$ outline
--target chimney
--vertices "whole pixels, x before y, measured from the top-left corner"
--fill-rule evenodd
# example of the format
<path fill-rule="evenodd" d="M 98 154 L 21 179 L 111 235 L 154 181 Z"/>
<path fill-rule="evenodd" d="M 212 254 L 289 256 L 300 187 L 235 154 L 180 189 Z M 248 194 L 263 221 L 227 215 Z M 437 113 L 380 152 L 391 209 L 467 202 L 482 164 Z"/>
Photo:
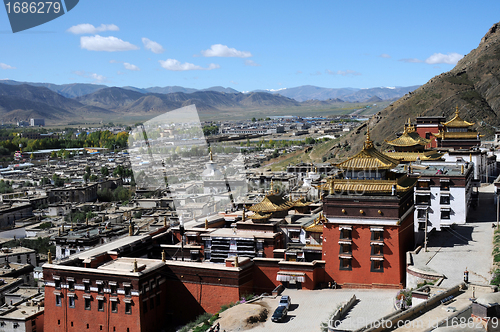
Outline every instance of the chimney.
<path fill-rule="evenodd" d="M 133 272 L 138 272 L 138 268 L 137 261 L 138 260 L 134 259 Z"/>

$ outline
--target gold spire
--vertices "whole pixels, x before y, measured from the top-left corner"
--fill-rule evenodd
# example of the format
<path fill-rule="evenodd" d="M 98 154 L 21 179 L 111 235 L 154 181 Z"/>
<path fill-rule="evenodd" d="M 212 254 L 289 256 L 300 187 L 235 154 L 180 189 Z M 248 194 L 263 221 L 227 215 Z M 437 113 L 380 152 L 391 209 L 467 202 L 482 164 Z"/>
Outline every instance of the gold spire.
<path fill-rule="evenodd" d="M 164 216 L 163 226 L 166 227 L 167 227 L 167 218 L 168 217 Z"/>
<path fill-rule="evenodd" d="M 208 229 L 208 219 L 205 219 L 205 229 Z"/>
<path fill-rule="evenodd" d="M 270 188 L 270 193 L 272 194 L 274 190 L 273 187 L 273 179 L 271 179 Z"/>
<path fill-rule="evenodd" d="M 138 260 L 134 259 L 133 272 L 138 272 L 138 266 L 137 261 Z"/>
<path fill-rule="evenodd" d="M 332 177 L 330 180 L 330 183 L 329 194 L 332 195 L 334 194 L 334 181 Z"/>
<path fill-rule="evenodd" d="M 164 249 L 162 252 L 162 262 L 166 262 L 166 254 Z"/>
<path fill-rule="evenodd" d="M 52 258 L 50 250 L 49 249 L 47 253 L 48 259 L 48 263 L 51 264 L 52 264 Z"/>
<path fill-rule="evenodd" d="M 246 220 L 245 208 L 243 206 L 242 220 L 244 223 Z"/>
<path fill-rule="evenodd" d="M 210 147 L 210 154 L 209 152 L 210 160 L 212 163 L 213 161 L 213 155 Z"/>
<path fill-rule="evenodd" d="M 459 113 L 458 105 L 456 105 L 456 107 L 455 114 L 458 115 Z"/>
<path fill-rule="evenodd" d="M 239 267 L 238 255 L 236 254 L 234 262 L 234 266 L 237 267 Z"/>

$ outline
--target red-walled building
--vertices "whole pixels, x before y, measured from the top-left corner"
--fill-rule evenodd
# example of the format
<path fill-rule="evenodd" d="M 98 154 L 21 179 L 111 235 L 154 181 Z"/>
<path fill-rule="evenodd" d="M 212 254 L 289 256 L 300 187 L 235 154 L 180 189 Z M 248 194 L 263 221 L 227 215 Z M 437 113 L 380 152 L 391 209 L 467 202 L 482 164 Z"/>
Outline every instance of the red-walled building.
<path fill-rule="evenodd" d="M 416 132 L 423 138 L 431 140 L 430 144 L 425 147 L 428 148 L 434 148 L 438 146 L 436 139 L 432 134 L 438 134 L 442 129 L 442 123 L 446 121 L 446 117 L 432 116 L 422 116 L 416 118 Z"/>

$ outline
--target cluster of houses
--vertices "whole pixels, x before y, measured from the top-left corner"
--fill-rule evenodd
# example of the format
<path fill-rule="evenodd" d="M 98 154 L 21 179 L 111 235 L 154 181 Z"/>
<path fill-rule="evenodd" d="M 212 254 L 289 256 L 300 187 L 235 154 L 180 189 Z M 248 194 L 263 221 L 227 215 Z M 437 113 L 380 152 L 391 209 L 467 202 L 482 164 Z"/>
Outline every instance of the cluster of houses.
<path fill-rule="evenodd" d="M 35 326 L 43 310 L 43 329 L 49 331 L 64 330 L 151 331 L 183 323 L 204 312 L 216 313 L 222 305 L 237 301 L 244 295 L 270 293 L 284 287 L 308 290 L 331 287 L 376 289 L 380 288 L 401 289 L 407 285 L 407 252 L 427 242 L 428 234 L 456 224 L 465 224 L 471 208 L 477 200 L 477 186 L 496 177 L 496 156 L 489 150 L 481 149 L 480 135 L 471 129 L 473 124 L 462 120 L 457 110 L 453 119 L 422 117 L 406 124 L 401 134 L 387 140 L 388 152 L 377 149 L 368 131 L 362 150 L 338 164 L 308 164 L 290 165 L 285 173 L 246 169 L 243 161 L 234 167 L 235 156 L 225 152 L 169 161 L 153 158 L 154 145 L 136 146 L 141 156 L 116 156 L 112 162 L 108 156 L 96 155 L 82 163 L 66 166 L 62 171 L 82 172 L 83 165 L 91 165 L 96 173 L 101 166 L 124 165 L 129 158 L 138 185 L 133 198 L 125 204 L 98 202 L 91 187 L 123 185 L 123 179 L 107 177 L 93 183 L 54 188 L 3 197 L 4 205 L 31 205 L 31 211 L 8 218 L 7 222 L 32 222 L 24 228 L 32 236 L 50 238 L 57 248 L 47 255 L 42 274 L 36 280 L 44 286 L 45 296 L 43 308 L 34 309 L 29 319 Z M 81 211 L 91 214 L 81 220 L 64 220 L 64 216 Z M 40 208 L 31 203 L 38 197 L 45 197 Z M 167 177 L 177 174 L 179 181 L 171 184 Z M 41 222 L 50 222 L 50 227 L 41 229 Z"/>

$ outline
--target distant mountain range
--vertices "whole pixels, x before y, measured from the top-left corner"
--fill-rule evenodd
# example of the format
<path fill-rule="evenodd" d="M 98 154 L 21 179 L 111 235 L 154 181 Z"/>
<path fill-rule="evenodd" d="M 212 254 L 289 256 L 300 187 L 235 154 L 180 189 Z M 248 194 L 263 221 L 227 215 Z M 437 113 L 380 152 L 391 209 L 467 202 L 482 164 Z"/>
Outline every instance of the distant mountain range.
<path fill-rule="evenodd" d="M 367 89 L 347 88 L 341 88 L 335 89 L 306 85 L 292 88 L 286 88 L 279 90 L 256 90 L 245 93 L 262 92 L 281 95 L 293 99 L 300 102 L 308 100 L 317 100 L 322 101 L 330 99 L 338 99 L 345 102 L 366 102 L 375 96 L 381 100 L 396 100 L 411 91 L 415 90 L 420 86 L 400 87 L 380 87 Z M 105 85 L 77 83 L 57 85 L 58 84 L 44 83 L 20 82 L 12 80 L 0 80 L 0 83 L 11 85 L 19 85 L 26 84 L 34 86 L 45 87 L 65 97 L 70 98 L 81 97 L 109 87 Z M 181 92 L 187 94 L 202 91 L 212 91 L 224 93 L 240 93 L 237 90 L 227 87 L 216 86 L 204 89 L 187 88 L 178 86 L 140 88 L 129 86 L 120 88 L 144 94 L 154 93 L 159 94 L 165 94 Z"/>

